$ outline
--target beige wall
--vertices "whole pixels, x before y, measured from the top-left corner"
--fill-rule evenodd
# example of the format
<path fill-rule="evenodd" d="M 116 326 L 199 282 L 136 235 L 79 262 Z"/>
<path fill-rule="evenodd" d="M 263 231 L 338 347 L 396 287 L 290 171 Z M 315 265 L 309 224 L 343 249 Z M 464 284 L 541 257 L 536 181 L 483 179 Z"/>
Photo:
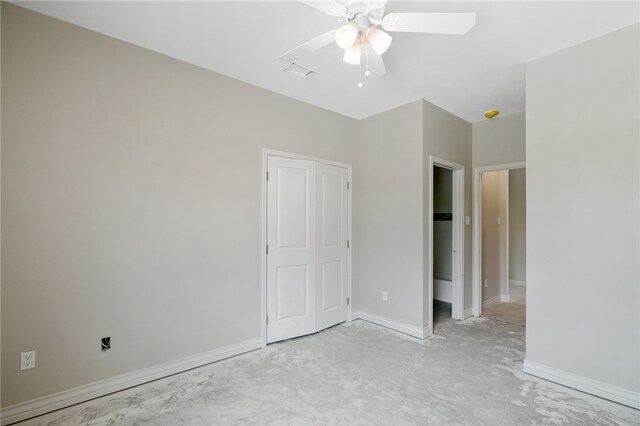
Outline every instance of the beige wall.
<path fill-rule="evenodd" d="M 422 328 L 423 256 L 423 244 L 422 235 L 423 219 L 422 102 L 418 101 L 361 121 L 358 150 L 357 204 L 361 212 L 354 226 L 358 263 L 358 308 L 363 311 L 418 328 Z M 388 302 L 382 301 L 382 291 L 388 291 Z"/>
<path fill-rule="evenodd" d="M 429 157 L 432 156 L 460 164 L 465 167 L 465 192 L 464 199 L 465 205 L 463 209 L 465 216 L 471 216 L 471 164 L 472 156 L 471 149 L 472 125 L 464 120 L 428 102 L 423 101 L 423 132 L 424 188 L 425 194 L 423 198 L 425 202 L 423 213 L 425 224 L 432 219 L 428 217 L 428 191 L 430 178 Z M 464 231 L 465 246 L 464 251 L 464 261 L 465 308 L 471 307 L 471 226 L 465 226 Z M 428 290 L 423 293 L 424 327 L 428 326 L 430 303 L 428 299 Z M 430 238 L 428 234 L 429 227 L 424 225 L 425 264 L 428 265 L 428 254 Z M 425 267 L 424 284 L 428 286 L 430 272 L 429 267 Z"/>
<path fill-rule="evenodd" d="M 508 186 L 509 193 L 509 280 L 517 281 L 520 284 L 526 283 L 526 169 L 509 170 Z"/>
<path fill-rule="evenodd" d="M 471 202 L 470 166 L 471 162 L 471 124 L 436 106 L 425 101 L 419 101 L 361 121 L 358 155 L 358 208 L 362 211 L 355 226 L 358 244 L 358 297 L 360 310 L 420 329 L 427 327 L 430 315 L 430 303 L 426 287 L 429 281 L 428 257 L 430 240 L 428 233 L 428 192 L 430 176 L 429 155 L 464 165 L 466 169 L 465 213 L 470 216 Z M 465 277 L 466 307 L 471 306 L 471 233 L 468 225 L 465 229 Z M 388 303 L 381 300 L 381 291 L 388 291 Z"/>
<path fill-rule="evenodd" d="M 480 167 L 525 161 L 525 113 L 518 113 L 502 117 L 473 124 L 473 167 Z"/>
<path fill-rule="evenodd" d="M 640 112 L 638 95 L 640 91 L 640 24 L 632 26 L 553 54 L 527 64 L 526 74 L 527 146 L 527 361 L 601 383 L 634 394 L 637 402 L 640 391 L 640 149 Z"/>
<path fill-rule="evenodd" d="M 507 273 L 506 267 L 507 233 L 507 197 L 508 171 L 484 172 L 481 179 L 482 189 L 482 282 L 482 302 L 486 302 L 502 295 L 506 297 Z"/>
<path fill-rule="evenodd" d="M 526 139 L 525 112 L 522 112 L 472 124 L 472 158 L 473 168 L 494 166 L 525 161 Z M 483 302 L 502 293 L 506 295 L 506 285 L 506 265 L 501 264 L 505 257 L 497 252 L 499 246 L 506 250 L 506 231 L 501 237 L 493 231 L 503 230 L 501 227 L 493 230 L 489 229 L 488 238 L 483 230 L 483 247 L 487 245 L 488 252 L 483 248 L 483 254 L 488 253 L 489 259 L 482 259 L 484 269 L 481 278 L 481 285 L 483 289 Z M 516 236 L 514 240 L 515 247 L 509 246 L 510 253 L 509 264 L 513 263 L 518 275 L 524 270 L 525 257 L 524 238 L 524 230 L 516 217 Z M 521 173 L 518 177 L 525 178 L 524 168 L 509 172 Z M 517 200 L 523 201 L 518 206 L 524 207 L 524 198 L 516 196 Z M 486 216 L 483 216 L 483 229 L 487 226 Z M 484 288 L 486 278 L 488 287 Z M 490 241 L 486 238 L 496 240 Z M 506 213 L 503 213 L 503 220 Z M 483 189 L 483 199 L 485 194 Z"/>
<path fill-rule="evenodd" d="M 351 163 L 355 165 L 358 123 L 350 119 L 68 24 L 2 2 L 2 338 L 2 407 L 261 336 L 260 241 L 261 149 L 265 147 Z M 18 372 L 20 351 L 37 350 L 37 368 Z M 100 337 L 111 335 L 113 350 L 101 353 Z M 415 203 L 420 205 L 421 186 L 417 177 Z M 387 185 L 392 195 L 398 192 L 391 179 Z M 419 164 L 420 152 L 410 154 Z"/>

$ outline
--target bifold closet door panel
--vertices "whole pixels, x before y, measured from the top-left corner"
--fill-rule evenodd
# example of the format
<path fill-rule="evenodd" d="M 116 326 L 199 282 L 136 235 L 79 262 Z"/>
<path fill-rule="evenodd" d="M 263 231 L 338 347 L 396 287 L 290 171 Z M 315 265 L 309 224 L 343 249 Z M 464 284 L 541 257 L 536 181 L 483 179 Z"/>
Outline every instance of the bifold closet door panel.
<path fill-rule="evenodd" d="M 347 243 L 348 237 L 348 169 L 340 167 L 317 163 L 317 241 L 316 292 L 316 331 L 321 330 L 347 320 L 348 275 L 349 276 Z"/>
<path fill-rule="evenodd" d="M 267 322 L 267 343 L 273 342 L 316 332 L 316 233 L 316 162 L 310 161 L 268 156 L 267 206 Z"/>

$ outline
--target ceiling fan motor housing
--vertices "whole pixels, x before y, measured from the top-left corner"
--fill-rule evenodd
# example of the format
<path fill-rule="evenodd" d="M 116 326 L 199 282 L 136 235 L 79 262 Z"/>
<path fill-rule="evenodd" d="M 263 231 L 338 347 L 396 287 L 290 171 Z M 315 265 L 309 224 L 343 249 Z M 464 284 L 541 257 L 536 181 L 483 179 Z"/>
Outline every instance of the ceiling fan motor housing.
<path fill-rule="evenodd" d="M 338 17 L 338 21 L 342 26 L 352 21 L 360 27 L 361 31 L 366 32 L 369 27 L 373 25 L 379 25 L 384 15 L 384 6 L 380 8 L 374 9 L 370 8 L 366 3 L 362 1 L 356 2 L 348 2 L 344 4 L 346 11 L 345 15 Z"/>

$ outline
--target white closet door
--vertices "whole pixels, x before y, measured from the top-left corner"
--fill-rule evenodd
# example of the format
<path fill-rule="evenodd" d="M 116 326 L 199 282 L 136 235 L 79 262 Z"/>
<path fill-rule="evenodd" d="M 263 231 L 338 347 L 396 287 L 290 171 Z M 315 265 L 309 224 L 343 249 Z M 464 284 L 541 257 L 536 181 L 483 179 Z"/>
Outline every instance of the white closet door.
<path fill-rule="evenodd" d="M 268 343 L 312 333 L 316 331 L 315 283 L 316 279 L 316 162 L 269 156 L 268 161 L 267 212 L 267 313 L 268 317 L 267 336 Z"/>
<path fill-rule="evenodd" d="M 347 246 L 348 234 L 348 172 L 346 168 L 317 163 L 317 245 L 316 300 L 316 327 L 317 331 L 321 330 L 347 320 L 348 274 L 348 250 Z"/>

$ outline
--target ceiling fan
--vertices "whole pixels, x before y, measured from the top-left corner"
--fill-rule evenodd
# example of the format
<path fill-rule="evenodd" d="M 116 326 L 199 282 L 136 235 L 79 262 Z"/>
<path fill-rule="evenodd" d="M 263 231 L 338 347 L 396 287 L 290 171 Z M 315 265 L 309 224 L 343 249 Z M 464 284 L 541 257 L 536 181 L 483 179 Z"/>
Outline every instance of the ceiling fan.
<path fill-rule="evenodd" d="M 386 0 L 347 1 L 327 0 L 297 0 L 338 19 L 341 28 L 331 30 L 289 51 L 277 58 L 279 62 L 289 65 L 294 65 L 299 61 L 335 41 L 340 48 L 344 49 L 343 61 L 349 64 L 359 65 L 365 77 L 378 77 L 386 72 L 381 56 L 391 46 L 392 38 L 387 32 L 407 32 L 463 35 L 475 25 L 476 13 L 389 13 L 385 15 Z M 362 78 L 357 87 L 363 87 Z"/>

